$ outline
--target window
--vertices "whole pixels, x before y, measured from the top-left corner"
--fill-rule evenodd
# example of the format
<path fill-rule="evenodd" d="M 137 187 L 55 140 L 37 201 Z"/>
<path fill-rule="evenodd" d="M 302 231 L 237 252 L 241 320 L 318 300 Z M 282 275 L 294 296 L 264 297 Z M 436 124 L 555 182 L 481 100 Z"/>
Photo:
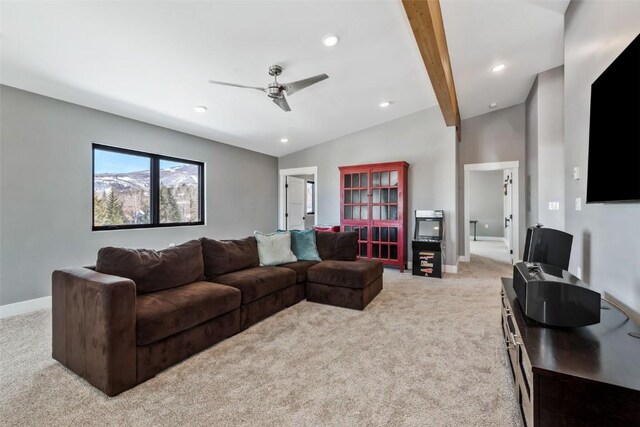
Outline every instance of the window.
<path fill-rule="evenodd" d="M 307 181 L 306 184 L 306 213 L 309 214 L 314 214 L 315 210 L 315 197 L 314 199 L 315 193 L 315 183 L 312 181 Z"/>
<path fill-rule="evenodd" d="M 204 198 L 204 163 L 94 144 L 93 149 L 93 230 L 102 230 L 204 224 L 203 216 Z"/>

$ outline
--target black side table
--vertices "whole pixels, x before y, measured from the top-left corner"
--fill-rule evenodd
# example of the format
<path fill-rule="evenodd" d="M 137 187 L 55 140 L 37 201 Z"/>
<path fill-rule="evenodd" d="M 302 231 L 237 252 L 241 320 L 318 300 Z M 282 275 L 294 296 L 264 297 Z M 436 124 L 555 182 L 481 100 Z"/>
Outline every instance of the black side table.
<path fill-rule="evenodd" d="M 470 223 L 473 224 L 474 234 L 474 241 L 476 241 L 476 229 L 478 221 L 479 220 L 470 220 Z"/>

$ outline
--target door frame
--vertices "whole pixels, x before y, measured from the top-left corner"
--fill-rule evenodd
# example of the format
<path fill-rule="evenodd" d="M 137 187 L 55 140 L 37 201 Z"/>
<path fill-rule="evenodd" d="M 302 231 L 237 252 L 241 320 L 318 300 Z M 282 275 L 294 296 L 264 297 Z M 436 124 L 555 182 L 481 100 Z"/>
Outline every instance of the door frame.
<path fill-rule="evenodd" d="M 314 220 L 314 225 L 318 225 L 318 166 L 313 166 L 309 167 L 305 167 L 284 169 L 279 169 L 278 200 L 278 229 L 286 229 L 286 215 L 285 217 L 286 209 L 286 176 L 307 175 L 314 174 L 314 183 L 315 187 L 314 198 L 315 211 Z"/>
<path fill-rule="evenodd" d="M 470 239 L 468 230 L 468 226 L 470 218 L 470 194 L 469 190 L 470 184 L 470 172 L 475 171 L 491 171 L 498 170 L 513 169 L 513 179 L 512 190 L 513 198 L 512 204 L 515 203 L 517 209 L 512 209 L 514 217 L 512 222 L 513 242 L 513 260 L 520 260 L 519 247 L 520 200 L 519 189 L 519 161 L 506 161 L 504 162 L 495 162 L 468 164 L 464 164 L 464 222 L 463 226 L 464 246 L 464 254 L 460 258 L 461 262 L 470 262 Z"/>

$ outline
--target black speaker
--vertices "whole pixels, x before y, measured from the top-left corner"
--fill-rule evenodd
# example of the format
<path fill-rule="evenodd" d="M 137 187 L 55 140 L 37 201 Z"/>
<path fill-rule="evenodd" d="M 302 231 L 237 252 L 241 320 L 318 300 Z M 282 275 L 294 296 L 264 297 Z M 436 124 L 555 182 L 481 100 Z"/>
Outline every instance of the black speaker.
<path fill-rule="evenodd" d="M 565 232 L 549 228 L 544 228 L 537 226 L 528 228 L 526 238 L 523 259 L 526 262 L 537 262 L 552 265 L 567 271 L 569 264 L 573 236 Z"/>

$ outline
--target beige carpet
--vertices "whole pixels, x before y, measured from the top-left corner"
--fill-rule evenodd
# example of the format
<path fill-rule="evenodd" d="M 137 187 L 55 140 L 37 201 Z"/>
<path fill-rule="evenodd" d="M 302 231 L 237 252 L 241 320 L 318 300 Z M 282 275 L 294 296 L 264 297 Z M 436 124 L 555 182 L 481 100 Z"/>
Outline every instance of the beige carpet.
<path fill-rule="evenodd" d="M 504 426 L 519 425 L 519 417 L 501 341 L 500 320 L 499 277 L 510 273 L 510 266 L 488 255 L 495 253 L 501 242 L 477 242 L 471 264 L 461 264 L 461 272 L 441 280 L 420 278 L 390 270 L 385 271 L 384 291 L 362 312 L 311 303 L 304 301 L 205 351 L 114 398 L 108 398 L 50 358 L 51 323 L 49 310 L 0 321 L 0 425 L 120 425 L 307 426 L 330 425 L 367 426 Z"/>

